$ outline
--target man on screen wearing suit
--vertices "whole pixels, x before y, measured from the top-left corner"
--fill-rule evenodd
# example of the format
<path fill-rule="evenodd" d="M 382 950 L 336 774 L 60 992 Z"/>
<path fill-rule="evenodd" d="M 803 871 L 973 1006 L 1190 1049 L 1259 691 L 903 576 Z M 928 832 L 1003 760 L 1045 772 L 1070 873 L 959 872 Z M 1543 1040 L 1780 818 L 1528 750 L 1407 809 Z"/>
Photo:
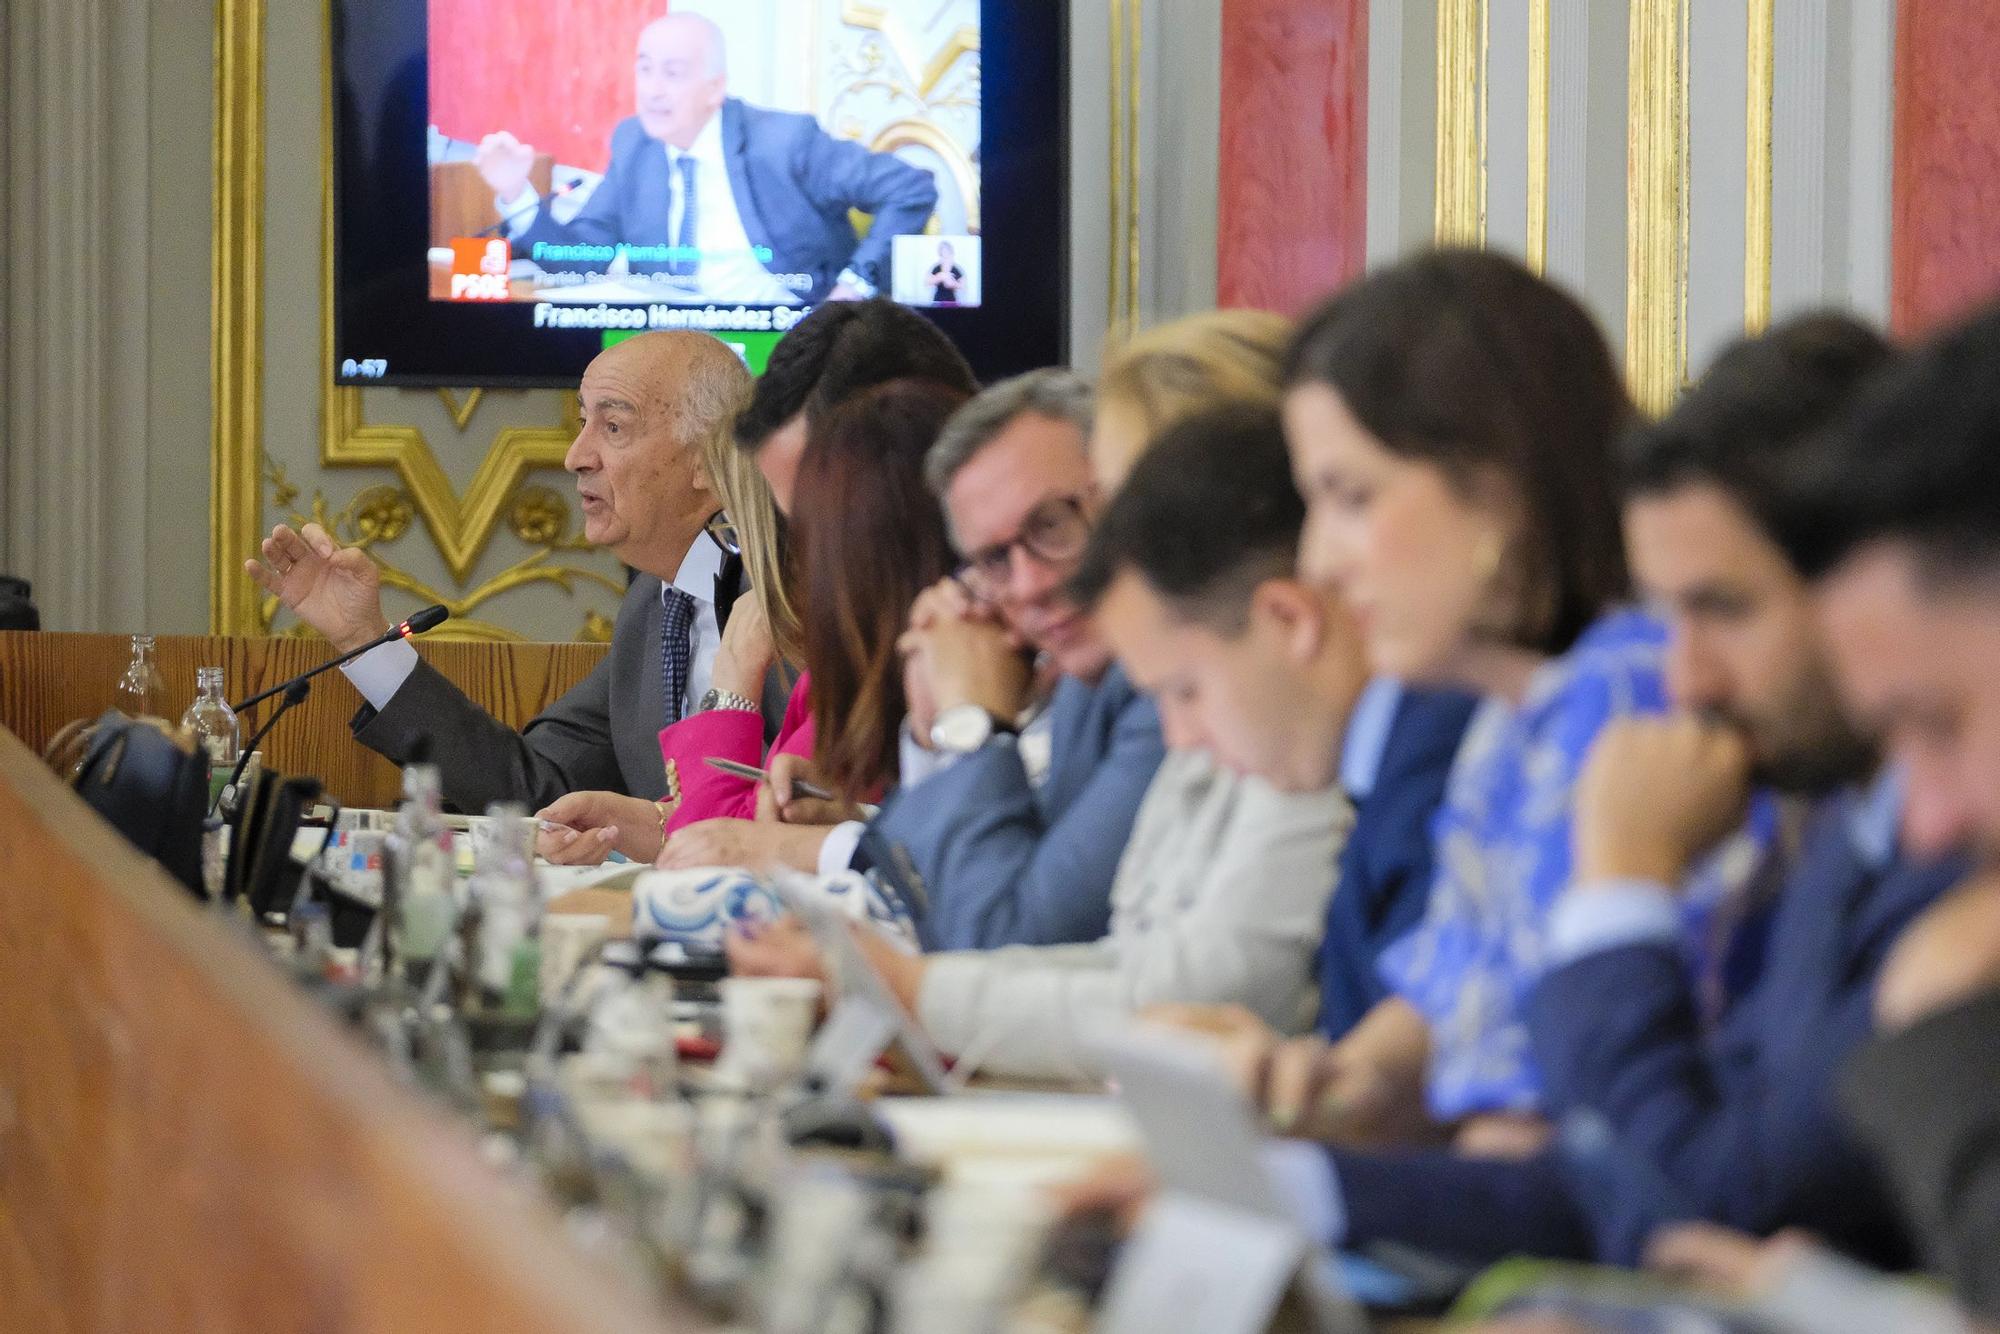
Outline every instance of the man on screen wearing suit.
<path fill-rule="evenodd" d="M 609 168 L 571 223 L 560 224 L 535 200 L 527 179 L 536 151 L 504 130 L 484 137 L 474 156 L 519 254 L 533 259 L 535 243 L 654 246 L 671 250 L 671 258 L 632 261 L 633 272 L 663 275 L 689 299 L 771 306 L 869 297 L 888 286 L 892 237 L 922 232 L 939 198 L 929 172 L 826 133 L 812 116 L 754 107 L 728 95 L 724 36 L 712 21 L 694 14 L 674 14 L 648 24 L 640 33 L 635 60 L 636 115 L 618 123 L 611 136 Z M 867 238 L 857 238 L 849 217 L 851 209 L 874 215 Z M 547 268 L 603 267 L 558 260 L 537 261 Z"/>
<path fill-rule="evenodd" d="M 655 802 L 667 790 L 658 732 L 701 706 L 730 607 L 742 587 L 741 562 L 715 542 L 704 527 L 718 509 L 699 443 L 713 432 L 728 431 L 751 386 L 741 359 L 711 335 L 665 330 L 638 336 L 605 349 L 587 368 L 579 390 L 584 424 L 564 463 L 576 476 L 585 536 L 637 571 L 619 610 L 610 653 L 585 679 L 516 734 L 487 713 L 401 642 L 370 651 L 342 669 L 367 701 L 352 722 L 357 740 L 400 764 L 423 752 L 440 768 L 446 800 L 468 813 L 504 799 L 541 807 L 572 790 L 608 790 Z M 377 566 L 356 548 L 341 548 L 316 524 L 298 532 L 280 524 L 245 570 L 341 652 L 385 633 Z"/>

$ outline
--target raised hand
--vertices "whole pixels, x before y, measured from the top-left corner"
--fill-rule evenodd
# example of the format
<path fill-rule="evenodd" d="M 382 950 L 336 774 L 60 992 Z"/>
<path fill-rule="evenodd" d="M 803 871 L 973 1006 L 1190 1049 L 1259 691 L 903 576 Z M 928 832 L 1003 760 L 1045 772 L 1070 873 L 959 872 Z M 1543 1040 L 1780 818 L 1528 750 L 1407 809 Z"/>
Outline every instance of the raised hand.
<path fill-rule="evenodd" d="M 380 605 L 380 571 L 361 550 L 342 547 L 317 524 L 308 523 L 300 533 L 280 523 L 261 544 L 261 559 L 246 560 L 245 571 L 308 625 L 325 637 L 338 651 L 346 652 L 386 633 L 390 625 Z"/>
<path fill-rule="evenodd" d="M 473 161 L 482 178 L 493 189 L 503 208 L 521 203 L 528 188 L 528 179 L 537 153 L 532 145 L 522 143 L 507 130 L 485 135 L 475 150 Z"/>

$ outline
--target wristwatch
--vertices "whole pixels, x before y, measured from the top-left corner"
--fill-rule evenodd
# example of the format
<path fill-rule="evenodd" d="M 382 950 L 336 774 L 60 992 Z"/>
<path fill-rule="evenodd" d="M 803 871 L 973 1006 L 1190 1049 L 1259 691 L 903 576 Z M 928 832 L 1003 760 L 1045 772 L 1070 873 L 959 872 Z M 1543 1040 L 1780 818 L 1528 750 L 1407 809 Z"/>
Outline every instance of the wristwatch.
<path fill-rule="evenodd" d="M 756 701 L 735 692 L 718 688 L 711 688 L 701 698 L 697 712 L 705 712 L 718 709 L 761 713 L 761 707 Z"/>
<path fill-rule="evenodd" d="M 837 285 L 844 285 L 855 291 L 864 299 L 870 299 L 876 296 L 879 290 L 875 284 L 870 282 L 851 267 L 843 269 L 836 279 Z"/>
<path fill-rule="evenodd" d="M 951 754 L 964 755 L 977 751 L 996 735 L 1018 735 L 1018 729 L 1012 722 L 998 717 L 979 705 L 968 702 L 952 706 L 944 710 L 936 717 L 930 730 L 930 741 L 934 749 Z"/>

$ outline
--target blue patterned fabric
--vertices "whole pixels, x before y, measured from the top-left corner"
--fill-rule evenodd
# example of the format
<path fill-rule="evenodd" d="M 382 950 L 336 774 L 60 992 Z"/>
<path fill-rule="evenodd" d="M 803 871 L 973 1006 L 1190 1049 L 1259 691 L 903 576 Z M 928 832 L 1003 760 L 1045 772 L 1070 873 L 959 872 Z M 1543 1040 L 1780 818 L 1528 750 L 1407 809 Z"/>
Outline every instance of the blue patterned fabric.
<path fill-rule="evenodd" d="M 686 710 L 686 697 L 692 662 L 692 631 L 695 603 L 691 595 L 672 585 L 664 585 L 662 593 L 664 611 L 661 642 L 664 726 L 669 726 L 681 720 Z"/>
<path fill-rule="evenodd" d="M 1382 955 L 1380 968 L 1386 985 L 1422 1013 L 1431 1030 L 1430 1104 L 1433 1114 L 1446 1121 L 1483 1111 L 1535 1111 L 1545 1094 L 1523 1018 L 1525 998 L 1542 969 L 1547 914 L 1571 874 L 1572 790 L 1599 730 L 1618 717 L 1665 713 L 1664 628 L 1642 613 L 1623 609 L 1600 617 L 1565 654 L 1540 669 L 1516 710 L 1491 699 L 1481 706 L 1467 731 L 1433 827 L 1435 878 L 1423 921 Z"/>

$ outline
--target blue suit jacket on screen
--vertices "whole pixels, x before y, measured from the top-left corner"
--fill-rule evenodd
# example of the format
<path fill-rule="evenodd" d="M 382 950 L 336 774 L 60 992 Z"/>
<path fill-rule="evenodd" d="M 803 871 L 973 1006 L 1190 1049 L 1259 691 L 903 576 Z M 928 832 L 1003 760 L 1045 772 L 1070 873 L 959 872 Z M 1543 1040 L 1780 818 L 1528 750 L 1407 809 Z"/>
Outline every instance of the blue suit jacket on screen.
<path fill-rule="evenodd" d="M 986 746 L 911 788 L 894 792 L 870 827 L 864 848 L 886 848 L 917 874 L 929 903 L 918 924 L 921 941 L 927 950 L 992 948 L 1004 945 L 1095 941 L 1109 929 L 1111 884 L 1141 801 L 1165 753 L 1158 715 L 1152 700 L 1135 689 L 1115 664 L 1095 686 L 1064 677 L 1051 699 L 1051 763 L 1041 787 L 1031 785 L 1017 746 L 1003 740 Z"/>
<path fill-rule="evenodd" d="M 754 107 L 732 97 L 723 104 L 721 134 L 734 200 L 751 246 L 770 248 L 769 271 L 811 274 L 813 286 L 803 299 L 820 301 L 846 267 L 880 288 L 888 288 L 891 241 L 895 235 L 922 233 L 937 202 L 938 191 L 930 172 L 826 133 L 812 116 Z M 522 255 L 535 242 L 669 246 L 673 171 L 664 143 L 647 135 L 638 117 L 628 117 L 613 130 L 608 171 L 569 224 L 556 223 L 546 206 L 514 244 Z M 848 215 L 850 208 L 874 215 L 868 237 L 858 239 Z M 634 271 L 659 270 L 662 263 L 633 263 Z M 544 262 L 551 269 L 589 267 L 572 263 Z"/>
<path fill-rule="evenodd" d="M 1319 961 L 1320 1003 L 1319 1030 L 1328 1038 L 1339 1038 L 1389 993 L 1376 968 L 1381 951 L 1421 920 L 1429 895 L 1433 866 L 1432 819 L 1444 794 L 1449 770 L 1478 699 L 1457 692 L 1405 690 L 1399 699 L 1371 788 L 1356 800 L 1355 823 L 1341 851 Z"/>
<path fill-rule="evenodd" d="M 1781 1226 L 1805 1226 L 1864 1259 L 1891 1265 L 1907 1260 L 1907 1239 L 1868 1162 L 1838 1120 L 1834 1082 L 1842 1061 L 1870 1034 L 1873 984 L 1888 949 L 1911 921 L 1962 876 L 1963 863 L 1898 860 L 1879 873 L 1862 863 L 1839 803 L 1829 800 L 1814 819 L 1799 861 L 1780 889 L 1762 975 L 1712 1033 L 1701 1027 L 1682 952 L 1667 944 L 1637 944 L 1599 951 L 1552 970 L 1537 986 L 1530 1004 L 1530 1030 L 1564 1128 L 1556 1149 L 1528 1163 L 1474 1162 L 1439 1153 L 1393 1156 L 1335 1153 L 1356 1241 L 1390 1237 L 1479 1261 L 1524 1252 L 1635 1263 L 1652 1231 L 1665 1222 L 1699 1218 L 1762 1234 Z"/>

